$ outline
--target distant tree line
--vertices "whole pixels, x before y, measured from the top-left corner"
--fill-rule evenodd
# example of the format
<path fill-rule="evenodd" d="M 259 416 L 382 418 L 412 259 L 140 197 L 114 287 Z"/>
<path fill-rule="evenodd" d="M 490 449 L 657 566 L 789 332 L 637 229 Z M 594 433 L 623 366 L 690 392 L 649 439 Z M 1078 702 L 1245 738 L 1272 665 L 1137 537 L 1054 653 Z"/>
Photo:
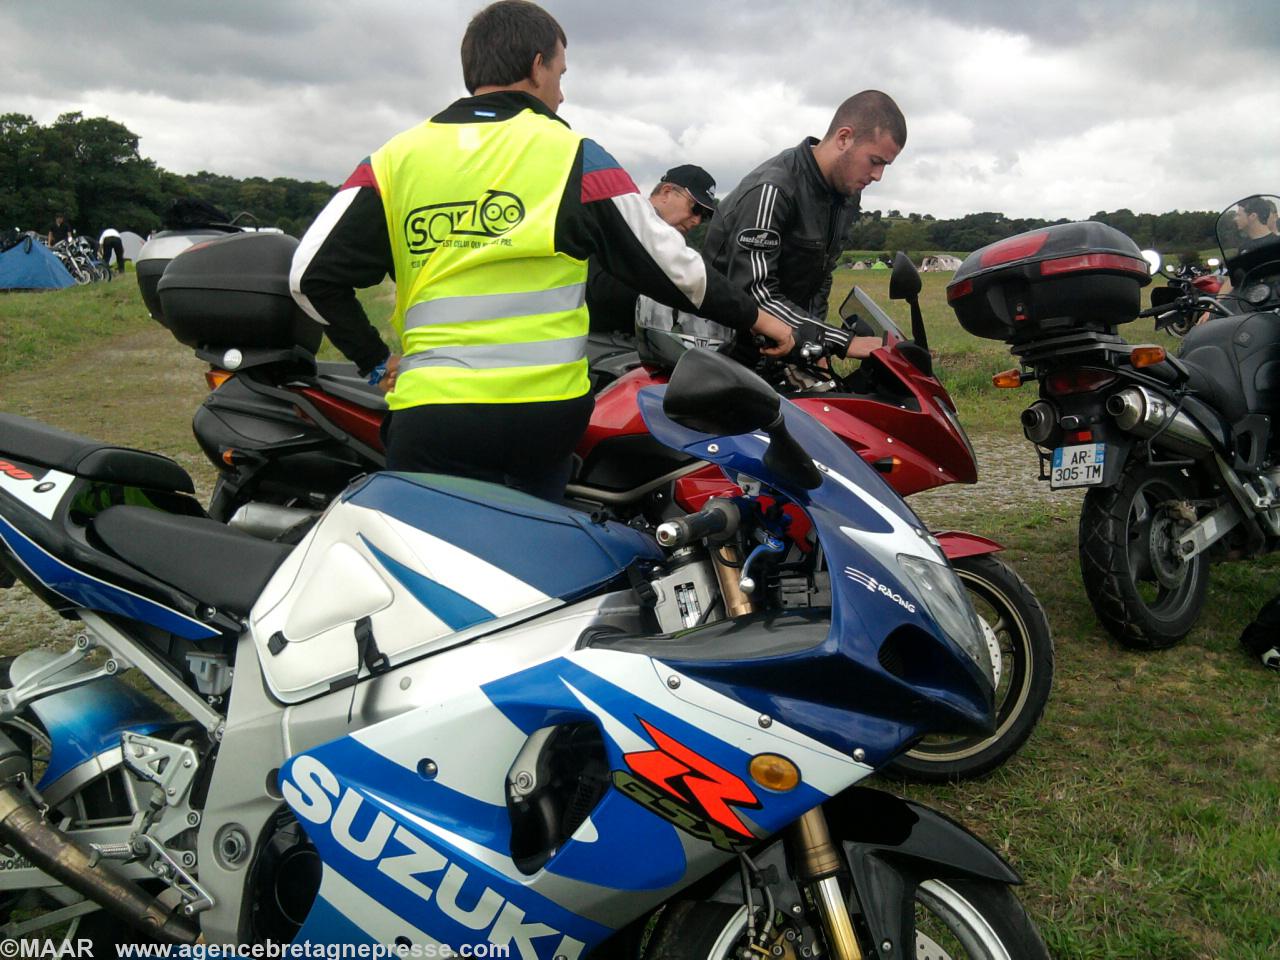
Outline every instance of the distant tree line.
<path fill-rule="evenodd" d="M 169 207 L 175 199 L 192 198 L 204 200 L 233 216 L 243 211 L 252 215 L 258 226 L 274 226 L 298 237 L 337 189 L 330 184 L 289 179 L 253 177 L 242 180 L 202 171 L 193 175 L 177 175 L 161 168 L 138 152 L 139 138 L 120 123 L 104 118 L 86 118 L 80 113 L 67 113 L 45 127 L 29 116 L 11 113 L 0 115 L 0 230 L 14 227 L 45 232 L 61 212 L 77 232 L 95 238 L 106 227 L 134 231 L 144 236 L 160 226 Z"/>
<path fill-rule="evenodd" d="M 936 219 L 929 215 L 911 214 L 905 218 L 896 209 L 885 213 L 875 210 L 864 212 L 850 230 L 846 248 L 858 250 L 902 250 L 913 253 L 928 251 L 968 252 L 1016 234 L 1067 221 L 1032 218 L 1009 218 L 997 212 L 976 213 L 949 220 Z M 1132 238 L 1140 247 L 1184 255 L 1184 259 L 1197 259 L 1196 251 L 1216 247 L 1215 227 L 1218 213 L 1173 211 L 1161 214 L 1136 214 L 1126 208 L 1111 212 L 1099 211 L 1088 218 L 1110 225 Z"/>
<path fill-rule="evenodd" d="M 86 118 L 79 112 L 64 114 L 47 127 L 17 112 L 0 115 L 0 229 L 15 227 L 45 232 L 60 211 L 79 232 L 94 237 L 106 226 L 145 234 L 160 227 L 169 205 L 178 198 L 205 200 L 232 215 L 248 211 L 260 226 L 274 226 L 299 237 L 337 189 L 330 184 L 279 177 L 241 179 L 202 171 L 193 175 L 178 175 L 164 170 L 138 152 L 139 138 L 123 125 L 106 118 Z M 846 237 L 847 249 L 895 251 L 970 251 L 1009 236 L 1066 220 L 1018 219 L 987 211 L 944 221 L 927 214 L 865 211 Z M 1141 245 L 1170 253 L 1189 253 L 1214 246 L 1215 213 L 1203 212 L 1139 214 L 1125 209 L 1094 214 L 1092 218 L 1118 228 Z M 697 247 L 706 231 L 703 224 L 689 238 Z"/>

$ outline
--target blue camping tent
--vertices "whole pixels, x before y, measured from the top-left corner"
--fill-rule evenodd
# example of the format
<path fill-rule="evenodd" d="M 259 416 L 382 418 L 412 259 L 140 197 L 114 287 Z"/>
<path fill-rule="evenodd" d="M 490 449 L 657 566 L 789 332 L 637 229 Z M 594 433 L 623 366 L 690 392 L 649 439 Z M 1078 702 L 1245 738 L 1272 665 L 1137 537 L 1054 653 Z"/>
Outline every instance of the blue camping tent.
<path fill-rule="evenodd" d="M 24 290 L 59 289 L 75 284 L 74 280 L 58 258 L 41 242 L 32 238 L 27 239 L 0 255 L 0 290 Z"/>

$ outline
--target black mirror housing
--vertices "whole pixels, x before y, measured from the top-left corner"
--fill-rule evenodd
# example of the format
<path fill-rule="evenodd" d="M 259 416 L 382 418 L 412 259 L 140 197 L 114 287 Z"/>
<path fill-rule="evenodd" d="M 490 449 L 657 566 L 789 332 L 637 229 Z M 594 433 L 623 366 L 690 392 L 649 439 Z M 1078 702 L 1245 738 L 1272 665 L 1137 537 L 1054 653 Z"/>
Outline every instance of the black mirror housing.
<path fill-rule="evenodd" d="M 663 410 L 673 421 L 698 432 L 726 436 L 743 434 L 766 428 L 776 422 L 780 415 L 780 397 L 765 381 L 743 365 L 705 348 L 693 348 L 684 353 L 676 364 L 663 400 Z"/>
<path fill-rule="evenodd" d="M 922 282 L 914 264 L 904 252 L 898 251 L 895 256 L 892 267 L 889 288 L 889 299 L 910 301 L 918 297 L 922 287 Z"/>

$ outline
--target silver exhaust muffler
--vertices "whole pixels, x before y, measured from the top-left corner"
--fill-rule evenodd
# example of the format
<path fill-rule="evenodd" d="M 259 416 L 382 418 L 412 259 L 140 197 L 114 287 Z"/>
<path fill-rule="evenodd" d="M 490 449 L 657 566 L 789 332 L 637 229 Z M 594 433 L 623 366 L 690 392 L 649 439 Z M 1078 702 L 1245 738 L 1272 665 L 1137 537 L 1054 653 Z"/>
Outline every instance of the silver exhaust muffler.
<path fill-rule="evenodd" d="M 1142 438 L 1154 438 L 1156 446 L 1193 459 L 1203 459 L 1213 455 L 1214 449 L 1211 440 L 1185 413 L 1176 410 L 1175 406 L 1144 387 L 1134 385 L 1108 397 L 1106 411 L 1115 418 L 1117 426 Z"/>
<path fill-rule="evenodd" d="M 1041 445 L 1047 441 L 1057 425 L 1057 417 L 1052 405 L 1040 399 L 1022 412 L 1020 419 L 1026 438 L 1034 444 Z"/>
<path fill-rule="evenodd" d="M 102 861 L 100 854 L 54 828 L 44 820 L 21 788 L 13 781 L 0 784 L 0 841 L 12 848 L 42 872 L 138 927 L 157 940 L 172 943 L 195 943 L 200 935 L 199 930 L 187 920 L 172 914 L 170 910 L 129 881 L 119 876 Z M 10 774 L 21 769 L 25 759 L 9 737 L 0 732 L 0 767 Z"/>

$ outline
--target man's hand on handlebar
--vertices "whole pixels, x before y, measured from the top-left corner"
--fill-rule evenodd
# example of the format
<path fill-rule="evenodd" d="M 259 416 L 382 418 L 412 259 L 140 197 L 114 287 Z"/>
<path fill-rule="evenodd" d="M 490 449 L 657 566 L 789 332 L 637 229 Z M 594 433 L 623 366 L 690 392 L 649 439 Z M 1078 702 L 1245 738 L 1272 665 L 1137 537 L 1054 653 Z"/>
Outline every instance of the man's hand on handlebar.
<path fill-rule="evenodd" d="M 856 336 L 851 339 L 846 352 L 846 357 L 860 359 L 868 357 L 883 345 L 882 338 L 871 336 Z"/>
<path fill-rule="evenodd" d="M 794 331 L 792 327 L 768 312 L 759 309 L 757 320 L 751 329 L 753 333 L 761 335 L 772 341 L 773 345 L 759 348 L 762 354 L 772 357 L 782 357 L 792 352 L 795 346 Z"/>

